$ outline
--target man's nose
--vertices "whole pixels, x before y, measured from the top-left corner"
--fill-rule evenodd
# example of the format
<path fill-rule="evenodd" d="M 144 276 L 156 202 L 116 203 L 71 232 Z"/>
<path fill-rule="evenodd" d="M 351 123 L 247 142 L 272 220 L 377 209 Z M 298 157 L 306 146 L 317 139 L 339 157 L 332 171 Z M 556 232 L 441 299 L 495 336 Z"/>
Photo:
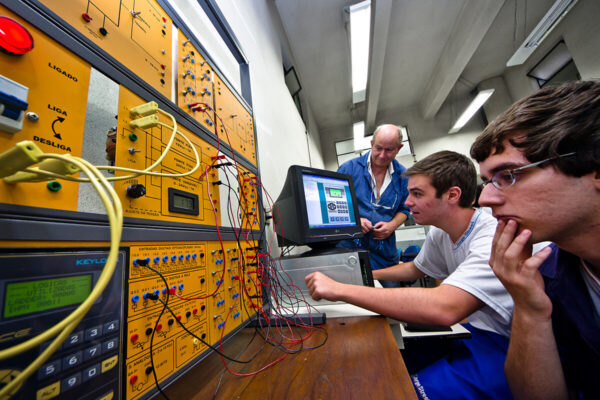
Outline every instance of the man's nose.
<path fill-rule="evenodd" d="M 484 186 L 480 194 L 478 202 L 480 206 L 489 207 L 502 203 L 503 200 L 502 195 L 500 190 L 498 189 L 490 182 Z"/>

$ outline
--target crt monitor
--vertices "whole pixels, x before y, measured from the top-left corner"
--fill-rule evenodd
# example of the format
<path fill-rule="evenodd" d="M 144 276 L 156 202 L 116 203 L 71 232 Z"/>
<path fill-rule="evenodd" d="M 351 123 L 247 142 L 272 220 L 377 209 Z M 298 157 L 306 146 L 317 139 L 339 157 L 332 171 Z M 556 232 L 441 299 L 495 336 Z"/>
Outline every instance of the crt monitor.
<path fill-rule="evenodd" d="M 307 245 L 314 248 L 331 247 L 341 240 L 362 237 L 361 225 L 354 188 L 351 176 L 335 172 L 307 167 L 293 165 L 289 169 L 282 191 L 274 205 L 273 217 L 280 246 L 293 245 Z"/>

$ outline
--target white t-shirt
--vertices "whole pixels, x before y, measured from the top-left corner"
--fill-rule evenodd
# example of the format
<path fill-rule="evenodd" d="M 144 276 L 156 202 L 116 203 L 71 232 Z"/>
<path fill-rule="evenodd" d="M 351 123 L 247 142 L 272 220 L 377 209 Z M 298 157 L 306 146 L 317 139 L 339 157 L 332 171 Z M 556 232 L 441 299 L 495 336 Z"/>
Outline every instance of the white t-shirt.
<path fill-rule="evenodd" d="M 456 244 L 452 242 L 448 234 L 439 228 L 432 227 L 427 236 L 422 249 L 414 261 L 415 266 L 425 274 L 439 280 L 443 280 L 442 284 L 452 285 L 466 291 L 476 297 L 484 303 L 483 307 L 468 317 L 469 323 L 475 327 L 484 330 L 494 332 L 506 337 L 510 335 L 512 313 L 514 304 L 509 294 L 494 274 L 489 264 L 490 253 L 497 222 L 493 216 L 478 209 L 473 215 L 468 229 Z"/>

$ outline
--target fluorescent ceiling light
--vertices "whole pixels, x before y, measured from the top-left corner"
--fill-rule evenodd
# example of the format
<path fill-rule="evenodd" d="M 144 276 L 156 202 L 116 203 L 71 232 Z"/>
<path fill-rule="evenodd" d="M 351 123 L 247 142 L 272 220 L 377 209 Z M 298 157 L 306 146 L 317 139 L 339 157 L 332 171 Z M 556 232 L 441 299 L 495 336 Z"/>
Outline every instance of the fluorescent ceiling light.
<path fill-rule="evenodd" d="M 539 45 L 550 33 L 554 28 L 570 10 L 578 0 L 557 0 L 552 6 L 546 14 L 540 21 L 523 43 L 508 61 L 506 65 L 508 67 L 523 64 L 526 60 L 535 50 Z"/>
<path fill-rule="evenodd" d="M 364 100 L 366 91 L 369 55 L 370 29 L 370 9 L 371 1 L 367 0 L 349 7 L 350 15 L 350 34 L 351 56 L 351 68 L 353 95 L 353 99 L 354 103 Z"/>
<path fill-rule="evenodd" d="M 365 125 L 364 121 L 359 121 L 361 122 L 354 123 L 353 126 L 354 147 L 354 151 L 358 151 L 363 150 L 370 147 L 370 139 L 365 136 Z"/>
<path fill-rule="evenodd" d="M 409 141 L 405 141 L 401 144 L 403 144 L 403 146 L 398 153 L 396 157 L 397 158 L 407 155 L 413 154 L 412 153 L 411 147 Z"/>
<path fill-rule="evenodd" d="M 412 154 L 412 151 L 408 135 L 408 131 L 406 127 L 404 126 L 400 126 L 400 130 L 401 130 L 403 136 L 403 140 L 402 142 L 403 146 L 400 150 L 396 157 L 397 158 L 403 156 Z"/>
<path fill-rule="evenodd" d="M 464 126 L 489 98 L 493 93 L 495 89 L 485 89 L 487 90 L 480 91 L 477 95 L 462 114 L 448 133 L 456 133 Z"/>

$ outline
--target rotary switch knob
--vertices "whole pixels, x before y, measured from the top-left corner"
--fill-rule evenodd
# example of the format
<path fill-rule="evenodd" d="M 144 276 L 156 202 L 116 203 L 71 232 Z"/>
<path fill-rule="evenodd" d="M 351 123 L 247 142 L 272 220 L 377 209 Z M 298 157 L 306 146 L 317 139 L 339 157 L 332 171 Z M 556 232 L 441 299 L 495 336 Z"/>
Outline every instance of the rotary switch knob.
<path fill-rule="evenodd" d="M 126 195 L 131 198 L 138 198 L 144 196 L 146 193 L 146 188 L 141 184 L 132 184 L 127 187 L 126 191 Z"/>

